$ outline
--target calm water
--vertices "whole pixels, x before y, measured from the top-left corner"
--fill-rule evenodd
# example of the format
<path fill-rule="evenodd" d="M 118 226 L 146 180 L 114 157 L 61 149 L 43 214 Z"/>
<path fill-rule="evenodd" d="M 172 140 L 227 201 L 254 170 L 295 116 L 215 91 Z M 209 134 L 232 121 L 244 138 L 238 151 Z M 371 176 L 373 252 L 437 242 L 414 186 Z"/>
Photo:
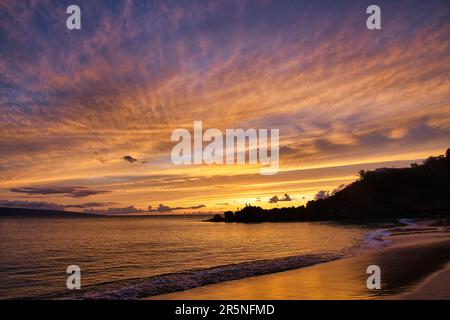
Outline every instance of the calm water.
<path fill-rule="evenodd" d="M 84 297 L 113 297 L 132 298 L 194 287 L 204 284 L 253 275 L 274 272 L 332 259 L 350 253 L 361 245 L 369 230 L 363 228 L 314 223 L 224 224 L 203 222 L 204 216 L 167 216 L 163 217 L 61 218 L 0 218 L 0 298 L 27 297 L 39 297 L 50 294 L 61 294 L 64 298 L 76 294 L 88 294 Z M 83 289 L 76 293 L 66 289 L 67 265 L 77 265 L 81 267 Z"/>

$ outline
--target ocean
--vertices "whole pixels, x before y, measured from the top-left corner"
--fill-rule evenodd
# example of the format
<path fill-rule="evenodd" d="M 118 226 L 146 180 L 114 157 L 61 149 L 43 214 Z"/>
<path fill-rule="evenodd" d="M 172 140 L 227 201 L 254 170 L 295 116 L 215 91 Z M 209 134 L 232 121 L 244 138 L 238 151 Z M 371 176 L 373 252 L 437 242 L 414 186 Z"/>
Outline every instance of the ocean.
<path fill-rule="evenodd" d="M 303 222 L 246 224 L 203 222 L 211 215 L 179 215 L 175 216 L 129 217 L 0 217 L 0 299 L 21 298 L 43 298 L 74 299 L 94 298 L 109 299 L 133 299 L 192 288 L 207 284 L 293 269 L 352 255 L 359 249 L 376 244 L 377 238 L 370 228 L 322 223 Z M 81 290 L 69 290 L 66 286 L 68 265 L 78 265 L 81 270 Z"/>

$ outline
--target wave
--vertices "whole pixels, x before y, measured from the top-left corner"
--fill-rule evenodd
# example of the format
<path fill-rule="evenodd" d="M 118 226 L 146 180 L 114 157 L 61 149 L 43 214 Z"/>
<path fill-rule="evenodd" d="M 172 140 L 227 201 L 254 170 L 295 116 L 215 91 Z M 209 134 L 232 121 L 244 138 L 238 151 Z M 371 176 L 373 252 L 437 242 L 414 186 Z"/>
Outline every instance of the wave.
<path fill-rule="evenodd" d="M 373 231 L 372 231 L 367 234 L 364 242 L 363 247 L 368 248 L 375 249 L 379 249 L 387 246 L 392 242 L 389 240 L 384 239 L 392 234 L 386 229 L 378 229 Z"/>
<path fill-rule="evenodd" d="M 413 221 L 415 220 L 404 218 L 403 219 L 399 219 L 399 223 L 409 227 L 418 227 L 418 225 Z"/>
<path fill-rule="evenodd" d="M 183 272 L 166 274 L 135 279 L 122 280 L 83 287 L 81 290 L 71 291 L 66 293 L 54 294 L 38 297 L 40 299 L 135 299 L 190 289 L 210 284 L 285 271 L 309 266 L 342 258 L 345 254 L 336 254 L 326 253 L 324 254 L 312 254 L 274 259 L 253 261 L 201 269 L 192 270 Z"/>
<path fill-rule="evenodd" d="M 391 230 L 385 229 L 380 229 L 374 230 L 370 232 L 366 235 L 363 247 L 377 249 L 385 247 L 389 245 L 393 241 L 385 239 L 393 234 L 391 232 L 397 232 L 401 230 L 405 231 L 419 229 L 423 227 L 411 219 L 403 218 L 398 220 L 399 227 L 393 228 L 389 229 Z"/>
<path fill-rule="evenodd" d="M 354 255 L 361 249 L 369 249 L 379 248 L 387 246 L 390 242 L 382 238 L 389 236 L 389 231 L 384 228 L 368 232 L 363 242 L 358 245 L 338 253 L 309 254 L 296 256 L 292 256 L 274 259 L 260 260 L 212 267 L 203 269 L 195 269 L 181 272 L 158 275 L 146 277 L 115 281 L 82 287 L 82 290 L 66 291 L 63 293 L 53 294 L 49 294 L 35 298 L 39 299 L 91 299 L 116 300 L 137 299 L 196 288 L 201 286 L 223 282 L 296 269 L 314 265 Z"/>

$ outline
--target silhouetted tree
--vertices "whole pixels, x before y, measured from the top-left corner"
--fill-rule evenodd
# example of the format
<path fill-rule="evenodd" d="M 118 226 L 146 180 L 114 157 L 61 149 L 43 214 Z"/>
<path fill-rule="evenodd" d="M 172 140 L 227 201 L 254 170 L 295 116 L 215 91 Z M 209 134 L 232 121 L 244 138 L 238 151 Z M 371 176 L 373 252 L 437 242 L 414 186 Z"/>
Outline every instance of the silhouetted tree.
<path fill-rule="evenodd" d="M 366 177 L 367 172 L 364 170 L 360 170 L 358 171 L 358 175 L 361 181 L 362 180 Z"/>

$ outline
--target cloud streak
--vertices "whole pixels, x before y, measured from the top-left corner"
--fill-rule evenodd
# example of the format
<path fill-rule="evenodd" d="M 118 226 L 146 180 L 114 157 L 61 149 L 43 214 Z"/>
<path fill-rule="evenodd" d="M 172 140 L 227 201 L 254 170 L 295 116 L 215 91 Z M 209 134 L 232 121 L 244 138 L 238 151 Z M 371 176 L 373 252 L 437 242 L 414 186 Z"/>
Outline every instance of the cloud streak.
<path fill-rule="evenodd" d="M 93 190 L 89 189 L 85 187 L 65 187 L 49 186 L 47 187 L 32 187 L 12 188 L 10 192 L 20 193 L 24 193 L 28 195 L 56 195 L 77 198 L 81 198 L 96 195 L 106 194 L 111 191 Z"/>
<path fill-rule="evenodd" d="M 132 157 L 133 156 L 126 155 L 122 157 L 122 159 L 130 163 L 133 163 L 138 161 L 137 159 Z"/>
<path fill-rule="evenodd" d="M 43 201 L 38 201 L 16 200 L 0 200 L 0 207 L 22 208 L 42 210 L 49 210 L 64 211 L 67 209 L 81 209 L 101 207 L 105 207 L 116 204 L 111 202 L 102 203 L 96 202 L 92 202 L 80 204 L 70 204 L 66 205 L 54 203 Z"/>
<path fill-rule="evenodd" d="M 84 210 L 85 213 L 101 214 L 108 215 L 121 215 L 140 214 L 146 212 L 133 206 L 129 206 L 127 207 L 112 207 L 105 209 L 92 209 L 92 208 Z"/>
<path fill-rule="evenodd" d="M 148 207 L 148 211 L 151 212 L 157 212 L 159 213 L 176 211 L 180 210 L 199 209 L 203 208 L 206 206 L 204 205 L 197 205 L 182 207 L 183 206 L 172 207 L 161 204 L 158 204 L 160 205 L 156 208 L 154 208 L 151 206 Z"/>
<path fill-rule="evenodd" d="M 289 202 L 293 200 L 289 195 L 285 193 L 283 197 L 280 198 L 276 195 L 269 199 L 269 203 L 287 202 Z"/>

